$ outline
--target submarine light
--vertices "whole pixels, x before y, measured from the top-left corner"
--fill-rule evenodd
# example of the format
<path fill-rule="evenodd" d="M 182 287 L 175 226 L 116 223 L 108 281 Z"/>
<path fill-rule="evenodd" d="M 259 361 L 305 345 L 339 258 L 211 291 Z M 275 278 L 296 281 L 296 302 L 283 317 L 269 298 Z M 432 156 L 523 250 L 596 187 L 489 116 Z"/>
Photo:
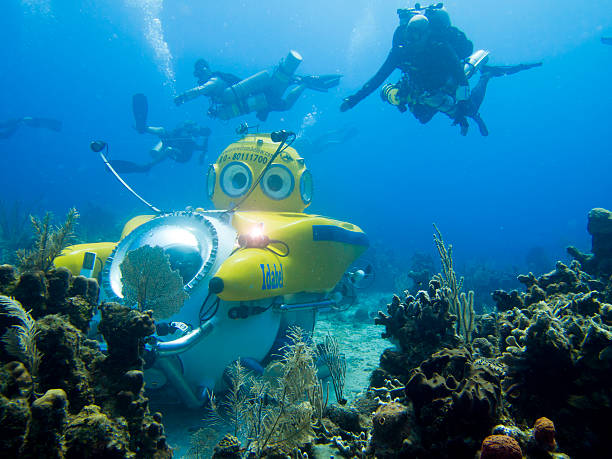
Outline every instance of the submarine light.
<path fill-rule="evenodd" d="M 270 238 L 264 234 L 263 223 L 258 223 L 250 229 L 248 233 L 239 236 L 238 241 L 239 245 L 244 248 L 266 248 L 270 242 Z"/>

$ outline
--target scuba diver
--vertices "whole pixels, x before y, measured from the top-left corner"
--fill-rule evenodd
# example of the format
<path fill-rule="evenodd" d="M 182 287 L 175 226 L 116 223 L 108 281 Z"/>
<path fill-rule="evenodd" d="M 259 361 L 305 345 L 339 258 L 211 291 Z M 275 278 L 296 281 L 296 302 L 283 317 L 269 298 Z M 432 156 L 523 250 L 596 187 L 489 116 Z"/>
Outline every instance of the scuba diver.
<path fill-rule="evenodd" d="M 612 45 L 612 37 L 602 37 L 601 40 L 602 43 L 608 45 Z"/>
<path fill-rule="evenodd" d="M 212 132 L 206 127 L 201 127 L 193 121 L 185 121 L 171 131 L 163 127 L 147 126 L 148 104 L 145 94 L 134 94 L 133 99 L 133 111 L 136 124 L 135 128 L 140 134 L 147 133 L 155 135 L 160 139 L 150 151 L 152 160 L 144 165 L 124 160 L 111 160 L 110 163 L 117 172 L 124 173 L 146 173 L 154 166 L 169 158 L 179 163 L 189 162 L 195 151 L 200 151 L 199 164 L 203 163 L 208 147 L 208 138 Z M 195 142 L 197 138 L 203 138 L 203 143 Z"/>
<path fill-rule="evenodd" d="M 265 121 L 271 111 L 286 111 L 290 109 L 305 90 L 310 89 L 323 92 L 338 85 L 341 75 L 300 76 L 293 74 L 302 61 L 301 55 L 295 51 L 290 51 L 288 55 L 273 69 L 261 71 L 245 79 L 241 79 L 231 74 L 211 71 L 205 60 L 201 59 L 196 62 L 194 74 L 198 79 L 198 86 L 178 95 L 174 100 L 177 106 L 201 96 L 210 97 L 211 105 L 207 113 L 212 117 L 227 120 L 256 111 L 257 119 Z"/>
<path fill-rule="evenodd" d="M 402 70 L 402 77 L 397 84 L 383 87 L 382 97 L 403 112 L 409 108 L 412 114 L 423 124 L 429 122 L 438 111 L 443 112 L 460 125 L 462 135 L 466 135 L 469 127 L 467 117 L 472 118 L 478 125 L 482 135 L 488 135 L 488 130 L 478 111 L 483 100 L 490 77 L 507 75 L 541 65 L 541 63 L 502 67 L 486 66 L 489 53 L 481 50 L 473 54 L 473 44 L 462 31 L 451 25 L 450 16 L 441 3 L 422 8 L 418 2 L 413 9 L 398 9 L 400 24 L 394 32 L 392 48 L 383 64 L 375 75 L 355 94 L 345 98 L 340 108 L 343 112 L 353 107 L 379 87 L 396 68 Z M 469 78 L 475 74 L 478 69 L 482 72 L 481 82 L 470 95 Z"/>
<path fill-rule="evenodd" d="M 18 129 L 19 127 L 23 125 L 34 128 L 45 128 L 56 132 L 60 132 L 62 128 L 62 122 L 54 119 L 26 117 L 21 117 L 23 118 L 11 119 L 6 121 L 0 122 L 0 139 L 4 139 L 12 137 Z"/>

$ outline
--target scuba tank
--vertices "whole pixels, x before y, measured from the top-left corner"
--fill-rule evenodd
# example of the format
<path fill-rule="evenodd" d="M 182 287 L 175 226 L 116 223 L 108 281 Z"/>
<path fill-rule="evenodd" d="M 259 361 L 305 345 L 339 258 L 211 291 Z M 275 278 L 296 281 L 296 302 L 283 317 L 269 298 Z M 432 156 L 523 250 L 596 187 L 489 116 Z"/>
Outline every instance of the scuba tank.
<path fill-rule="evenodd" d="M 222 103 L 227 104 L 239 103 L 239 102 L 248 98 L 252 94 L 261 93 L 268 88 L 270 81 L 270 76 L 269 71 L 265 70 L 257 73 L 231 86 L 223 91 L 221 98 Z"/>
<path fill-rule="evenodd" d="M 246 100 L 238 100 L 234 103 L 221 105 L 214 110 L 210 109 L 210 113 L 214 116 L 224 120 L 228 120 L 242 115 L 267 109 L 269 105 L 266 95 L 262 93 L 260 93 L 247 98 Z"/>
<path fill-rule="evenodd" d="M 469 80 L 476 72 L 480 67 L 488 62 L 489 55 L 489 51 L 482 50 L 478 50 L 471 55 L 465 62 L 464 67 L 464 73 Z"/>
<path fill-rule="evenodd" d="M 269 105 L 266 94 L 280 98 L 287 88 L 292 83 L 294 73 L 302 61 L 302 57 L 297 51 L 291 50 L 288 54 L 272 71 L 268 70 L 261 71 L 225 89 L 220 97 L 222 104 L 211 113 L 221 119 L 226 120 L 253 112 L 267 109 Z"/>
<path fill-rule="evenodd" d="M 281 98 L 286 89 L 293 81 L 293 77 L 295 72 L 301 63 L 302 61 L 302 57 L 297 51 L 291 50 L 288 54 L 278 65 L 275 69 L 270 79 L 269 93 L 274 97 Z"/>

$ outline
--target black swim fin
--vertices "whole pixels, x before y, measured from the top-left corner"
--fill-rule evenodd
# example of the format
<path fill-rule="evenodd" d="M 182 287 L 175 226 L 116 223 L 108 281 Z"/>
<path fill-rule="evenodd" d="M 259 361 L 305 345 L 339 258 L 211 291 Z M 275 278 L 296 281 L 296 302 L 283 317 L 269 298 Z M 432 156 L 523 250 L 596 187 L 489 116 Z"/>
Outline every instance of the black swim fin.
<path fill-rule="evenodd" d="M 62 122 L 58 120 L 45 118 L 36 118 L 26 117 L 22 119 L 24 124 L 30 127 L 39 128 L 44 128 L 52 130 L 56 132 L 60 132 L 62 128 Z"/>
<path fill-rule="evenodd" d="M 484 121 L 478 112 L 474 115 L 469 116 L 476 122 L 479 129 L 481 135 L 485 137 L 489 135 L 489 132 L 487 127 Z"/>
<path fill-rule="evenodd" d="M 612 45 L 612 37 L 602 37 L 601 40 L 602 43 L 608 45 Z"/>
<path fill-rule="evenodd" d="M 148 172 L 151 168 L 151 164 L 138 164 L 130 161 L 122 160 L 109 160 L 110 164 L 117 173 L 144 173 Z"/>
<path fill-rule="evenodd" d="M 132 102 L 133 113 L 134 117 L 136 130 L 141 134 L 145 132 L 147 126 L 148 108 L 148 104 L 147 97 L 143 94 L 139 93 L 133 95 Z"/>
<path fill-rule="evenodd" d="M 535 62 L 537 63 L 522 64 L 506 66 L 494 66 L 484 65 L 481 69 L 482 74 L 488 74 L 493 77 L 496 77 L 510 75 L 518 73 L 522 71 L 542 66 L 542 62 Z"/>
<path fill-rule="evenodd" d="M 339 85 L 342 75 L 334 74 L 329 74 L 323 75 L 302 76 L 298 78 L 298 84 L 304 84 L 308 89 L 317 90 L 315 91 L 325 92 L 329 89 Z"/>

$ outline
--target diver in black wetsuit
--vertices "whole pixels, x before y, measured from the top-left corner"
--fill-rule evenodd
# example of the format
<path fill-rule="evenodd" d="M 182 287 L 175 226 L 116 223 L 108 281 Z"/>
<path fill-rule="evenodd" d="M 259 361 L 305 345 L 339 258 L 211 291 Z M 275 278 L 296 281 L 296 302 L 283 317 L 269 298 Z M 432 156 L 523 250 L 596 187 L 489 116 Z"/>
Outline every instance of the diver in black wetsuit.
<path fill-rule="evenodd" d="M 124 160 L 111 160 L 110 162 L 117 172 L 122 173 L 143 173 L 147 172 L 154 166 L 167 159 L 171 159 L 178 163 L 186 163 L 191 160 L 194 153 L 200 151 L 199 164 L 203 163 L 208 147 L 208 138 L 211 132 L 209 128 L 199 126 L 194 122 L 190 121 L 186 121 L 172 130 L 168 130 L 163 127 L 159 127 L 147 126 L 143 132 L 149 133 L 159 137 L 159 142 L 149 151 L 152 158 L 150 162 L 143 164 L 139 164 Z M 204 140 L 200 143 L 196 142 L 197 137 Z"/>
<path fill-rule="evenodd" d="M 54 119 L 26 117 L 23 117 L 21 118 L 11 119 L 6 121 L 0 122 L 0 139 L 5 139 L 10 137 L 23 125 L 35 128 L 44 128 L 52 130 L 56 132 L 60 132 L 62 128 L 62 122 Z"/>
<path fill-rule="evenodd" d="M 150 126 L 147 124 L 148 108 L 147 97 L 143 94 L 134 94 L 132 104 L 135 122 L 135 129 L 140 133 L 149 133 L 157 136 L 159 140 L 150 152 L 152 159 L 149 163 L 139 164 L 124 160 L 114 160 L 108 161 L 118 173 L 142 173 L 147 172 L 154 166 L 167 159 L 171 159 L 179 163 L 185 163 L 191 160 L 194 152 L 200 151 L 199 164 L 203 163 L 208 147 L 208 139 L 211 133 L 210 129 L 206 127 L 201 127 L 193 121 L 186 121 L 172 130 L 161 127 Z M 195 140 L 199 138 L 204 139 L 199 143 Z"/>
<path fill-rule="evenodd" d="M 355 94 L 345 98 L 340 108 L 341 112 L 352 108 L 363 99 L 376 90 L 395 69 L 399 69 L 405 74 L 409 74 L 416 90 L 429 91 L 435 91 L 447 84 L 449 79 L 454 79 L 457 86 L 464 92 L 468 85 L 463 69 L 463 60 L 469 57 L 473 51 L 473 44 L 461 30 L 450 25 L 450 19 L 447 12 L 443 9 L 433 9 L 427 13 L 432 19 L 422 14 L 413 14 L 409 20 L 401 17 L 400 24 L 394 32 L 391 51 L 377 73 Z M 427 115 L 414 115 L 421 119 Z M 435 114 L 435 109 L 429 118 Z"/>
<path fill-rule="evenodd" d="M 207 151 L 208 138 L 212 131 L 206 127 L 201 127 L 196 123 L 192 121 L 185 121 L 174 129 L 169 131 L 162 127 L 156 127 L 148 126 L 145 132 L 158 136 L 160 140 L 150 152 L 153 160 L 149 167 L 150 167 L 168 158 L 180 163 L 188 162 L 191 158 L 194 152 L 200 151 L 199 163 L 203 164 L 204 158 Z M 202 138 L 203 142 L 199 144 L 194 140 L 197 138 Z"/>
<path fill-rule="evenodd" d="M 291 108 L 306 88 L 324 92 L 339 84 L 340 75 L 298 76 L 293 74 L 302 61 L 302 57 L 295 51 L 291 51 L 274 69 L 261 71 L 245 79 L 241 79 L 233 75 L 219 72 L 212 72 L 206 62 L 202 59 L 196 62 L 196 67 L 194 74 L 198 79 L 198 86 L 178 95 L 174 100 L 177 106 L 201 96 L 208 96 L 211 100 L 211 107 L 208 112 L 209 116 L 226 120 L 249 113 L 255 112 L 260 120 L 265 120 L 271 111 L 285 111 Z"/>
<path fill-rule="evenodd" d="M 507 75 L 541 65 L 541 63 L 502 67 L 486 66 L 487 52 L 481 51 L 473 53 L 473 45 L 463 32 L 451 25 L 450 17 L 440 3 L 423 9 L 418 6 L 414 9 L 398 10 L 400 17 L 400 24 L 394 34 L 392 48 L 386 60 L 376 74 L 355 94 L 344 99 L 340 110 L 345 111 L 351 108 L 377 88 L 396 68 L 402 70 L 403 76 L 397 85 L 386 85 L 383 89 L 383 98 L 405 112 L 407 104 L 414 116 L 422 123 L 428 123 L 438 111 L 442 111 L 454 120 L 460 127 L 462 135 L 466 135 L 469 127 L 467 117 L 472 118 L 477 124 L 483 137 L 488 135 L 488 130 L 478 111 L 483 101 L 488 82 L 491 77 Z M 471 95 L 468 80 L 475 69 L 474 65 L 478 66 L 483 75 Z M 395 89 L 392 102 L 384 88 Z"/>

